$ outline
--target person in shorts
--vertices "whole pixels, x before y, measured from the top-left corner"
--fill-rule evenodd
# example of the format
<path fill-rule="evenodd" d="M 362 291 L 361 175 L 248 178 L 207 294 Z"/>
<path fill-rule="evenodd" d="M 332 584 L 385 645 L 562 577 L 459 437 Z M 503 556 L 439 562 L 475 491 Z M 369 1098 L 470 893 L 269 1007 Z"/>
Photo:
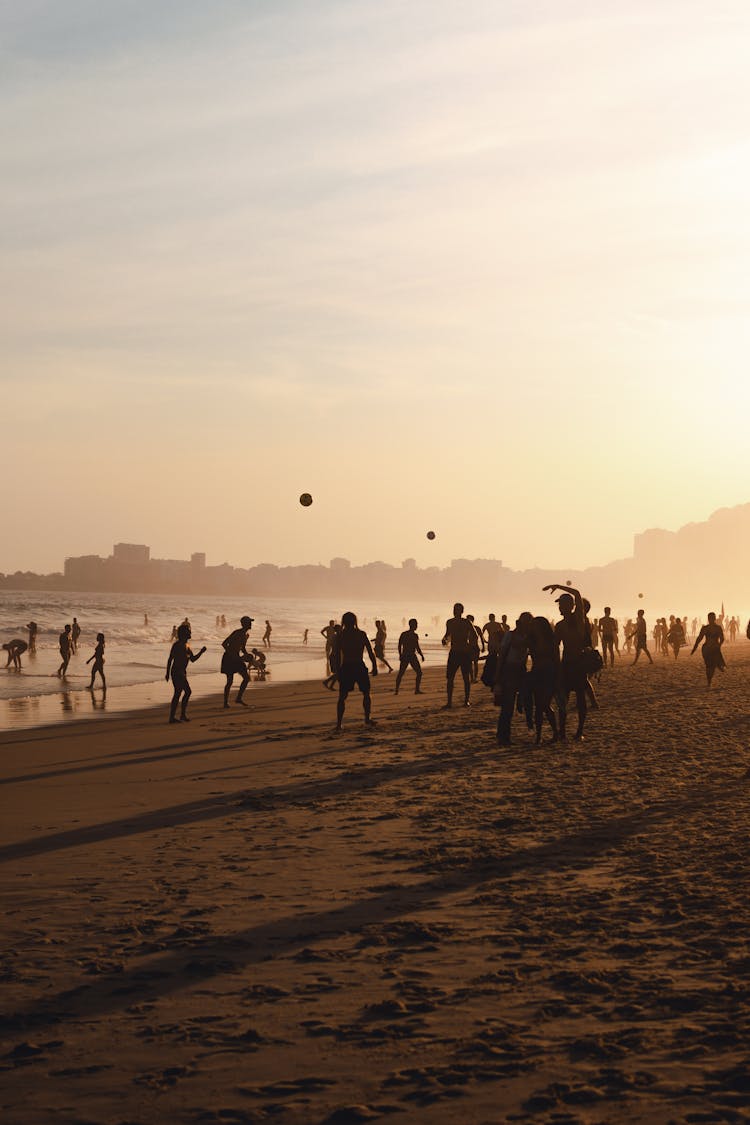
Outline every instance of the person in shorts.
<path fill-rule="evenodd" d="M 464 606 L 460 603 L 456 603 L 453 608 L 453 617 L 446 622 L 445 634 L 442 640 L 443 646 L 450 645 L 446 670 L 447 684 L 447 701 L 444 709 L 452 708 L 453 689 L 456 673 L 460 670 L 464 686 L 464 707 L 470 707 L 470 694 L 473 651 L 476 644 L 476 631 L 472 622 L 463 617 Z"/>
<path fill-rule="evenodd" d="M 400 634 L 398 648 L 400 664 L 395 686 L 395 694 L 398 694 L 400 685 L 406 670 L 410 667 L 414 669 L 416 675 L 415 694 L 421 694 L 422 669 L 418 657 L 424 662 L 424 656 L 421 650 L 417 631 L 418 621 L 413 618 L 408 621 L 409 628 Z"/>
<path fill-rule="evenodd" d="M 243 698 L 245 690 L 250 680 L 247 664 L 249 656 L 246 650 L 247 637 L 254 620 L 248 616 L 243 616 L 240 623 L 240 627 L 232 632 L 222 643 L 224 650 L 221 665 L 221 671 L 226 677 L 226 682 L 224 690 L 224 708 L 229 708 L 229 697 L 234 675 L 238 675 L 241 680 L 236 700 L 237 704 L 247 706 Z"/>
<path fill-rule="evenodd" d="M 365 726 L 375 726 L 371 716 L 371 693 L 370 678 L 363 658 L 366 651 L 371 663 L 373 676 L 377 675 L 377 665 L 375 655 L 365 631 L 359 629 L 356 615 L 350 611 L 342 615 L 341 628 L 335 639 L 335 648 L 332 654 L 332 664 L 337 668 L 339 691 L 337 706 L 337 718 L 336 733 L 341 731 L 346 699 L 350 691 L 358 687 L 362 695 Z"/>

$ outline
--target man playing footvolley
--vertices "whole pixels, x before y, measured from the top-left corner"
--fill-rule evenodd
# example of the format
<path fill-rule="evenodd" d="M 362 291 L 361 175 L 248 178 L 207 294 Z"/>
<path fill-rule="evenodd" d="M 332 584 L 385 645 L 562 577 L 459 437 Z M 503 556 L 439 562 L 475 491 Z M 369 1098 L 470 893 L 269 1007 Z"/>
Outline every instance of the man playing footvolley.
<path fill-rule="evenodd" d="M 408 667 L 412 667 L 416 673 L 415 694 L 421 694 L 422 669 L 418 657 L 424 662 L 424 656 L 420 648 L 417 630 L 418 624 L 417 620 L 412 618 L 408 623 L 410 627 L 399 636 L 398 649 L 400 664 L 395 686 L 395 694 L 398 694 L 399 688 L 405 672 Z"/>
<path fill-rule="evenodd" d="M 582 741 L 587 709 L 586 693 L 587 677 L 584 661 L 584 651 L 588 644 L 589 634 L 586 622 L 586 613 L 583 600 L 578 590 L 559 584 L 551 584 L 543 587 L 543 591 L 563 590 L 562 594 L 557 598 L 561 619 L 554 628 L 554 635 L 558 646 L 562 643 L 562 652 L 558 698 L 559 722 L 559 741 L 566 741 L 567 702 L 571 691 L 575 692 L 578 718 L 575 740 Z"/>
<path fill-rule="evenodd" d="M 332 655 L 332 662 L 338 670 L 339 695 L 337 705 L 337 720 L 336 733 L 341 731 L 346 699 L 350 691 L 357 685 L 362 693 L 365 726 L 375 726 L 371 716 L 370 678 L 362 657 L 366 651 L 371 663 L 373 676 L 377 675 L 377 665 L 375 656 L 366 633 L 359 629 L 356 615 L 352 612 L 347 612 L 342 615 L 341 628 L 335 639 L 335 649 Z"/>
<path fill-rule="evenodd" d="M 446 709 L 450 709 L 452 705 L 453 689 L 456 672 L 460 670 L 464 685 L 464 707 L 470 707 L 470 680 L 472 667 L 473 649 L 476 644 L 476 633 L 473 623 L 463 617 L 464 606 L 460 603 L 456 603 L 453 608 L 454 616 L 446 622 L 445 634 L 442 640 L 443 647 L 450 644 L 447 665 L 447 698 Z"/>
<path fill-rule="evenodd" d="M 224 707 L 229 708 L 229 697 L 234 675 L 240 676 L 241 680 L 236 700 L 237 704 L 247 706 L 243 698 L 244 693 L 250 678 L 247 666 L 249 656 L 246 650 L 247 637 L 254 620 L 248 616 L 242 616 L 241 621 L 241 627 L 233 631 L 222 643 L 224 650 L 221 665 L 221 671 L 226 677 L 226 683 L 224 691 Z"/>

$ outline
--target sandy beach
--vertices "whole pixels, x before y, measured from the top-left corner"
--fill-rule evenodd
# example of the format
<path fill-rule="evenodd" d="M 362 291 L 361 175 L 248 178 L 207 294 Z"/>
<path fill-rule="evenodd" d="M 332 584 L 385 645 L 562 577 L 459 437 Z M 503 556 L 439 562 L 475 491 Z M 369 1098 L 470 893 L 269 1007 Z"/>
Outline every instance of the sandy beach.
<path fill-rule="evenodd" d="M 750 1118 L 748 900 L 747 887 L 750 645 L 728 649 L 728 670 L 708 694 L 699 657 L 604 672 L 584 744 L 535 748 L 519 717 L 509 750 L 495 746 L 496 710 L 480 685 L 472 709 L 443 712 L 443 668 L 427 669 L 425 696 L 393 695 L 394 676 L 380 675 L 374 685 L 374 731 L 363 728 L 359 696 L 350 697 L 343 735 L 333 736 L 335 697 L 316 683 L 277 685 L 250 694 L 252 709 L 221 710 L 219 694 L 194 701 L 190 725 L 167 726 L 167 694 L 160 708 L 1 733 L 3 980 L 0 1117 L 10 1125 L 149 1125 L 154 1122 L 343 1125 L 361 1122 L 744 1122 Z"/>

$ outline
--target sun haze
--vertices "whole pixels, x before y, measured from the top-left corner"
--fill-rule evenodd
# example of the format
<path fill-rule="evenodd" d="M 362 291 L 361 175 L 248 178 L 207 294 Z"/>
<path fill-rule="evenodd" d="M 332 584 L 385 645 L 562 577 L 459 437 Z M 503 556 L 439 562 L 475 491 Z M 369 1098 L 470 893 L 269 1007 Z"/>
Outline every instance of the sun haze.
<path fill-rule="evenodd" d="M 0 182 L 5 499 L 0 569 L 58 570 L 65 554 L 105 553 L 116 540 L 150 543 L 156 556 L 186 557 L 197 548 L 238 565 L 416 557 L 421 567 L 460 556 L 501 558 L 510 566 L 599 563 L 630 553 L 633 533 L 653 525 L 673 527 L 747 499 L 748 456 L 736 428 L 747 412 L 750 154 L 746 3 L 675 0 L 516 3 L 371 0 L 360 3 L 159 3 L 38 0 L 0 12 L 3 166 Z"/>

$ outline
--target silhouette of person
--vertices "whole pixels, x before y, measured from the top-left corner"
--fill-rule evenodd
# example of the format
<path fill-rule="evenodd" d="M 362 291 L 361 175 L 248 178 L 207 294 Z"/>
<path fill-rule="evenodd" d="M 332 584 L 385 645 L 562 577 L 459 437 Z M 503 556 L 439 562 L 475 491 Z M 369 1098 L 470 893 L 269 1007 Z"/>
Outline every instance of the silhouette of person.
<path fill-rule="evenodd" d="M 73 617 L 73 620 L 71 630 L 72 654 L 77 654 L 77 649 L 78 641 L 81 633 L 81 629 L 76 617 Z"/>
<path fill-rule="evenodd" d="M 635 665 L 639 658 L 641 652 L 645 652 L 650 664 L 654 662 L 648 649 L 647 638 L 647 626 L 643 609 L 637 610 L 637 617 L 632 631 L 628 639 L 635 639 L 635 655 L 632 664 Z"/>
<path fill-rule="evenodd" d="M 602 646 L 602 655 L 604 667 L 607 665 L 607 658 L 609 655 L 610 665 L 614 667 L 614 656 L 617 622 L 611 615 L 611 607 L 605 605 L 604 610 L 604 616 L 599 619 L 599 630 Z"/>
<path fill-rule="evenodd" d="M 528 654 L 528 631 L 533 619 L 531 613 L 523 612 L 517 620 L 515 628 L 504 635 L 497 664 L 494 693 L 495 701 L 500 707 L 496 736 L 499 747 L 507 747 L 511 746 L 511 725 L 518 695 L 522 692 L 525 677 Z"/>
<path fill-rule="evenodd" d="M 328 637 L 326 641 L 327 649 L 327 670 L 328 674 L 326 678 L 323 682 L 323 686 L 330 690 L 334 690 L 334 687 L 338 679 L 337 648 L 337 638 L 341 628 L 340 624 L 332 623 L 332 629 L 330 626 L 323 631 L 324 635 L 328 632 L 330 637 L 329 643 Z M 330 649 L 328 648 L 330 642 Z"/>
<path fill-rule="evenodd" d="M 413 618 L 408 621 L 408 629 L 401 633 L 398 641 L 399 669 L 395 685 L 395 694 L 397 694 L 404 675 L 408 667 L 413 667 L 416 676 L 415 694 L 421 694 L 422 669 L 418 657 L 424 662 L 424 656 L 420 647 L 417 630 L 418 624 L 417 619 Z"/>
<path fill-rule="evenodd" d="M 177 639 L 178 633 L 178 626 L 173 624 L 171 636 L 170 640 L 174 641 Z"/>
<path fill-rule="evenodd" d="M 726 667 L 722 652 L 722 646 L 725 640 L 723 628 L 717 621 L 717 615 L 713 612 L 709 612 L 707 625 L 703 625 L 695 641 L 691 654 L 693 655 L 703 640 L 703 644 L 701 652 L 704 662 L 708 688 L 710 689 L 713 677 L 717 668 L 723 671 Z M 750 622 L 747 630 L 750 634 Z"/>
<path fill-rule="evenodd" d="M 264 653 L 256 648 L 252 648 L 250 656 L 248 660 L 248 667 L 254 668 L 256 672 L 256 679 L 259 681 L 265 681 L 267 676 L 266 665 L 266 657 Z"/>
<path fill-rule="evenodd" d="M 224 614 L 222 614 L 220 620 L 220 624 L 221 628 L 226 628 L 226 618 Z"/>
<path fill-rule="evenodd" d="M 229 634 L 222 643 L 224 651 L 221 663 L 221 671 L 226 677 L 226 684 L 224 690 L 224 708 L 229 708 L 229 697 L 234 675 L 239 675 L 241 681 L 235 703 L 246 706 L 243 696 L 250 679 L 247 667 L 248 654 L 246 648 L 248 633 L 252 627 L 253 619 L 248 616 L 243 616 L 240 623 L 240 627 Z"/>
<path fill-rule="evenodd" d="M 558 742 L 557 722 L 551 703 L 558 685 L 560 672 L 559 647 L 552 627 L 548 619 L 542 616 L 536 616 L 528 628 L 528 645 L 532 663 L 529 674 L 529 682 L 534 708 L 534 718 L 536 734 L 535 743 L 540 744 L 544 717 L 546 717 L 552 729 L 552 742 Z"/>
<path fill-rule="evenodd" d="M 56 673 L 60 678 L 65 676 L 70 659 L 72 650 L 71 625 L 66 623 L 63 631 L 59 636 L 59 649 L 62 659 L 62 661 Z"/>
<path fill-rule="evenodd" d="M 387 633 L 385 622 L 376 620 L 375 622 L 376 630 L 376 635 L 374 639 L 374 650 L 376 659 L 385 664 L 390 674 L 393 670 L 385 655 L 384 649 Z"/>
<path fill-rule="evenodd" d="M 674 655 L 674 659 L 677 660 L 680 648 L 687 644 L 682 621 L 679 617 L 670 618 L 670 626 L 667 635 L 668 643 L 672 650 Z"/>
<path fill-rule="evenodd" d="M 308 644 L 308 639 L 309 629 L 305 628 L 302 641 L 303 646 L 307 646 Z"/>
<path fill-rule="evenodd" d="M 271 639 L 272 627 L 269 620 L 267 618 L 265 621 L 265 628 L 264 632 L 262 636 L 262 642 L 265 647 L 271 647 Z"/>
<path fill-rule="evenodd" d="M 480 628 L 475 625 L 474 616 L 468 613 L 467 619 L 471 624 L 474 632 L 474 636 L 470 638 L 472 662 L 471 665 L 471 679 L 473 683 L 477 683 L 480 651 L 480 643 L 482 652 L 486 647 L 483 634 Z"/>
<path fill-rule="evenodd" d="M 482 633 L 486 636 L 486 640 L 488 655 L 497 655 L 500 650 L 500 644 L 505 631 L 500 623 L 496 621 L 495 614 L 490 612 L 487 623 L 482 627 Z"/>
<path fill-rule="evenodd" d="M 144 627 L 148 627 L 149 623 L 149 621 L 147 613 L 144 613 Z"/>
<path fill-rule="evenodd" d="M 325 639 L 326 675 L 330 676 L 333 670 L 331 664 L 331 660 L 332 650 L 336 632 L 338 627 L 332 618 L 328 625 L 321 630 L 321 634 Z"/>
<path fill-rule="evenodd" d="M 24 640 L 16 638 L 2 645 L 2 648 L 7 651 L 8 656 L 6 664 L 6 669 L 12 664 L 15 670 L 20 672 L 22 669 L 21 657 L 23 653 L 27 651 L 28 645 Z"/>
<path fill-rule="evenodd" d="M 460 603 L 455 603 L 453 610 L 453 617 L 447 620 L 444 635 L 441 642 L 444 647 L 450 644 L 446 669 L 447 691 L 447 701 L 444 709 L 450 709 L 452 705 L 454 682 L 456 674 L 460 670 L 464 685 L 464 707 L 470 707 L 470 679 L 472 667 L 472 647 L 476 634 L 473 624 L 463 616 L 464 606 Z"/>
<path fill-rule="evenodd" d="M 378 673 L 375 655 L 366 633 L 358 627 L 357 616 L 350 610 L 342 615 L 340 632 L 336 636 L 334 658 L 338 671 L 339 693 L 337 704 L 337 720 L 336 731 L 341 732 L 346 698 L 356 685 L 362 694 L 365 726 L 375 726 L 374 722 L 371 718 L 371 693 L 370 678 L 363 659 L 365 651 L 371 661 L 373 677 Z"/>
<path fill-rule="evenodd" d="M 575 693 L 578 721 L 574 739 L 581 742 L 584 737 L 583 733 L 587 712 L 586 698 L 588 681 L 584 664 L 584 652 L 589 640 L 583 599 L 579 591 L 566 585 L 558 584 L 549 584 L 542 589 L 551 592 L 562 590 L 561 595 L 556 599 L 561 617 L 554 628 L 554 635 L 558 645 L 562 644 L 558 701 L 559 721 L 559 737 L 561 741 L 566 741 L 567 704 L 571 691 Z"/>
<path fill-rule="evenodd" d="M 174 690 L 170 706 L 169 723 L 181 722 L 190 722 L 186 713 L 191 691 L 187 676 L 188 664 L 194 662 L 200 658 L 206 650 L 205 645 L 197 653 L 193 653 L 188 643 L 191 637 L 191 629 L 189 624 L 182 623 L 178 628 L 178 639 L 174 643 L 171 648 L 166 668 L 165 680 L 172 680 Z M 176 712 L 181 698 L 181 719 L 177 719 Z"/>
<path fill-rule="evenodd" d="M 36 653 L 36 640 L 38 632 L 38 627 L 36 622 L 32 621 L 28 623 L 27 628 L 29 637 L 28 646 L 29 655 Z"/>
<path fill-rule="evenodd" d="M 93 691 L 95 676 L 98 671 L 101 678 L 102 686 L 106 693 L 106 681 L 104 673 L 104 658 L 105 638 L 104 634 L 100 632 L 96 636 L 97 643 L 93 654 L 86 663 L 87 665 L 93 661 L 93 666 L 91 672 L 91 677 L 89 689 Z"/>

